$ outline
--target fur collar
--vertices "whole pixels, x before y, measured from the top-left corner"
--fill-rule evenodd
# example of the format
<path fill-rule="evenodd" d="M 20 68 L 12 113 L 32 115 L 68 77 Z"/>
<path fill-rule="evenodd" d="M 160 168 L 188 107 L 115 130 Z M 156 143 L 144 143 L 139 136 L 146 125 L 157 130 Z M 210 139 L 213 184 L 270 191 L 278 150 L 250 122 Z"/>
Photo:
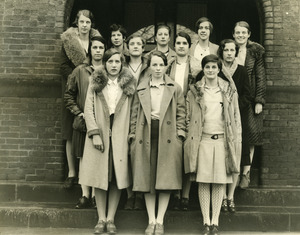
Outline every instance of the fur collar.
<path fill-rule="evenodd" d="M 222 93 L 224 98 L 226 98 L 228 102 L 231 102 L 233 98 L 233 96 L 236 92 L 236 89 L 234 85 L 229 82 L 226 81 L 219 77 L 218 78 L 218 84 Z M 196 100 L 200 105 L 203 100 L 204 90 L 205 82 L 205 78 L 201 79 L 201 80 L 194 84 L 190 85 L 190 89 L 194 96 L 195 96 Z"/>
<path fill-rule="evenodd" d="M 247 46 L 246 46 L 248 51 L 250 55 L 256 58 L 258 58 L 262 57 L 262 56 L 265 52 L 265 50 L 263 46 L 255 42 L 248 40 Z"/>
<path fill-rule="evenodd" d="M 61 38 L 63 45 L 63 47 L 68 57 L 75 66 L 77 66 L 82 63 L 84 61 L 86 57 L 86 53 L 85 51 L 82 47 L 78 39 L 78 28 L 76 27 L 70 27 L 70 28 L 65 31 L 65 32 L 61 34 Z M 100 35 L 99 31 L 92 28 L 89 35 L 91 39 L 91 37 Z"/>
<path fill-rule="evenodd" d="M 125 95 L 130 96 L 134 94 L 136 89 L 136 81 L 135 79 L 129 70 L 129 69 L 123 66 L 123 67 L 117 79 L 119 84 Z M 97 69 L 92 73 L 91 78 L 91 90 L 97 93 L 102 91 L 103 89 L 107 84 L 109 78 L 107 73 L 103 66 L 102 68 Z"/>

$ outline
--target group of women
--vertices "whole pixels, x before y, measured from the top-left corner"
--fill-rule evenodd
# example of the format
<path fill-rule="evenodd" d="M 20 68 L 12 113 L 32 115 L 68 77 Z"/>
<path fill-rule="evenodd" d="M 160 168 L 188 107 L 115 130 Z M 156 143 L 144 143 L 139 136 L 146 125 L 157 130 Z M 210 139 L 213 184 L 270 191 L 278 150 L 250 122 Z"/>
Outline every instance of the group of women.
<path fill-rule="evenodd" d="M 254 123 L 261 112 L 264 102 L 264 94 L 263 49 L 259 44 L 248 41 L 251 33 L 249 25 L 245 22 L 238 22 L 235 26 L 233 33 L 234 40 L 224 40 L 219 47 L 209 41 L 209 36 L 212 31 L 212 25 L 208 18 L 202 17 L 196 22 L 196 31 L 200 39 L 193 45 L 187 58 L 196 57 L 202 69 L 200 73 L 187 76 L 189 80 L 184 93 L 182 86 L 177 81 L 176 71 L 166 74 L 172 60 L 168 59 L 169 50 L 163 52 L 158 49 L 168 43 L 171 33 L 167 25 L 160 25 L 155 32 L 156 42 L 160 43 L 157 48 L 147 55 L 147 65 L 138 77 L 124 64 L 128 51 L 120 41 L 125 41 L 124 33 L 119 26 L 112 30 L 110 41 L 113 47 L 102 53 L 100 66 L 90 65 L 91 75 L 86 77 L 88 86 L 83 93 L 76 95 L 86 97 L 80 112 L 73 112 L 73 116 L 83 115 L 86 125 L 86 132 L 83 151 L 80 157 L 79 185 L 94 188 L 95 201 L 99 218 L 94 230 L 95 234 L 107 233 L 112 234 L 117 232 L 114 220 L 122 189 L 132 188 L 132 192 L 143 192 L 149 220 L 145 235 L 164 235 L 164 218 L 171 194 L 183 188 L 183 175 L 190 181 L 198 182 L 198 193 L 203 219 L 203 234 L 218 234 L 218 223 L 221 207 L 234 212 L 233 193 L 237 182 L 240 165 L 241 155 L 249 158 L 252 141 L 251 131 L 248 127 L 249 119 Z M 88 55 L 90 39 L 101 33 L 93 29 L 93 16 L 89 10 L 80 10 L 77 15 L 75 26 L 69 29 L 62 35 L 64 60 L 61 68 L 69 67 L 68 72 L 64 68 L 65 79 L 71 79 L 72 70 L 84 61 Z M 192 42 L 187 34 L 177 34 L 176 59 L 183 53 L 185 45 L 188 50 Z M 69 163 L 69 176 L 65 183 L 66 187 L 73 185 L 76 174 Z M 63 124 L 64 130 L 74 122 L 70 119 Z M 67 145 L 67 155 L 73 153 Z M 225 187 L 229 183 L 228 194 Z M 242 127 L 244 132 L 242 146 Z M 73 138 L 69 135 L 67 143 Z M 210 219 L 210 203 L 212 211 Z M 245 68 L 237 63 L 243 63 Z M 77 143 L 73 143 L 76 150 Z"/>

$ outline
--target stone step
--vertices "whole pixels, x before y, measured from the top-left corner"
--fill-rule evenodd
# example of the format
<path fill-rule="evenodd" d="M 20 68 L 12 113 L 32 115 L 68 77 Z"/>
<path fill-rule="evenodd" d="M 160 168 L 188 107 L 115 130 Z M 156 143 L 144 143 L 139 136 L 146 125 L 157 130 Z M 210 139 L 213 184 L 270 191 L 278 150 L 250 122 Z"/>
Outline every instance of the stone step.
<path fill-rule="evenodd" d="M 93 228 L 98 220 L 96 209 L 73 209 L 75 205 L 68 203 L 49 203 L 27 202 L 5 202 L 7 203 L 0 202 L 0 227 L 19 227 L 70 228 Z M 229 213 L 221 213 L 219 226 L 222 231 L 274 231 L 278 232 L 283 231 L 300 231 L 300 207 L 262 206 L 237 206 L 237 212 L 233 214 Z M 165 217 L 165 228 L 169 233 L 173 232 L 185 234 L 190 233 L 199 233 L 202 226 L 201 210 L 180 211 L 174 211 L 168 210 Z M 118 209 L 115 220 L 117 228 L 121 231 L 134 231 L 142 234 L 147 225 L 147 213 L 145 210 L 137 211 L 129 211 Z"/>
<path fill-rule="evenodd" d="M 73 189 L 69 190 L 64 189 L 61 183 L 30 183 L 8 182 L 0 182 L 0 202 L 41 202 L 48 203 L 69 203 L 75 205 L 81 195 L 81 190 L 79 185 L 76 185 Z M 300 206 L 300 188 L 291 188 L 287 187 L 281 188 L 251 187 L 246 190 L 237 189 L 235 195 L 235 201 L 236 205 L 245 206 L 279 206 L 296 207 Z M 199 205 L 197 193 L 197 185 L 193 183 L 190 194 L 190 203 L 192 207 L 199 208 Z M 123 190 L 120 206 L 123 204 L 126 199 L 126 190 Z"/>

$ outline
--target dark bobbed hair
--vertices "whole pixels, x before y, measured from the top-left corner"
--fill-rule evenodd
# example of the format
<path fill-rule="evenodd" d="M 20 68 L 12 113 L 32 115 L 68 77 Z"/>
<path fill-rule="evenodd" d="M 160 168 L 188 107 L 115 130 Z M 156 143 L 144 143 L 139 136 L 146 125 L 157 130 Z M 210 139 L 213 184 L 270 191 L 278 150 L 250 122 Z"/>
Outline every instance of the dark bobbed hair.
<path fill-rule="evenodd" d="M 174 44 L 175 46 L 176 42 L 177 37 L 182 37 L 186 39 L 189 45 L 189 49 L 191 46 L 191 36 L 190 38 L 189 34 L 186 33 L 182 31 L 178 33 L 177 33 L 175 37 L 175 42 Z"/>
<path fill-rule="evenodd" d="M 249 24 L 245 21 L 240 21 L 236 23 L 235 24 L 232 32 L 234 35 L 235 29 L 235 27 L 238 26 L 247 28 L 248 32 L 248 34 L 251 34 L 251 29 Z"/>
<path fill-rule="evenodd" d="M 145 39 L 142 35 L 135 33 L 131 35 L 126 39 L 126 43 L 128 47 L 129 45 L 130 40 L 132 40 L 134 38 L 140 38 L 142 42 L 143 46 L 143 49 L 146 43 L 146 40 Z"/>
<path fill-rule="evenodd" d="M 208 22 L 209 24 L 210 33 L 214 32 L 213 31 L 213 25 L 210 20 L 206 17 L 202 17 L 198 19 L 195 24 L 195 32 L 198 33 L 199 25 L 204 22 Z"/>
<path fill-rule="evenodd" d="M 164 28 L 166 28 L 168 31 L 170 36 L 171 34 L 171 29 L 169 25 L 162 23 L 160 23 L 156 25 L 155 30 L 154 36 L 155 35 L 156 36 L 159 29 Z"/>
<path fill-rule="evenodd" d="M 167 57 L 160 51 L 154 51 L 150 53 L 149 58 L 147 62 L 147 66 L 149 67 L 151 63 L 152 58 L 153 56 L 157 56 L 161 58 L 162 58 L 163 61 L 165 66 L 169 65 L 168 64 Z"/>
<path fill-rule="evenodd" d="M 111 48 L 106 51 L 105 52 L 102 59 L 102 63 L 104 66 L 106 70 L 106 63 L 113 55 L 118 54 L 120 55 L 120 57 L 122 65 L 123 65 L 124 61 L 124 57 L 122 55 L 118 50 L 114 48 Z"/>
<path fill-rule="evenodd" d="M 110 36 L 111 38 L 111 33 L 114 31 L 120 31 L 121 35 L 122 33 L 123 39 L 126 39 L 127 35 L 127 31 L 122 25 L 118 24 L 114 24 L 110 25 Z"/>
<path fill-rule="evenodd" d="M 73 23 L 72 24 L 73 27 L 78 25 L 78 21 L 80 16 L 82 15 L 90 19 L 91 21 L 91 27 L 94 28 L 95 26 L 95 19 L 93 13 L 89 10 L 85 9 L 83 10 L 79 10 Z"/>
<path fill-rule="evenodd" d="M 88 49 L 88 53 L 90 60 L 92 59 L 91 56 L 91 49 L 93 41 L 98 41 L 104 44 L 105 51 L 107 49 L 106 40 L 101 36 L 95 36 L 91 38 L 89 44 Z"/>
<path fill-rule="evenodd" d="M 233 43 L 235 46 L 236 54 L 235 52 L 235 57 L 239 56 L 238 55 L 239 49 L 239 45 L 234 41 L 236 40 L 230 39 L 225 39 L 221 41 L 217 53 L 219 57 L 219 58 L 223 60 L 224 59 L 223 56 L 223 52 L 225 47 L 227 43 Z"/>
<path fill-rule="evenodd" d="M 210 62 L 217 63 L 219 69 L 221 70 L 222 68 L 222 63 L 218 56 L 213 54 L 210 54 L 206 56 L 202 59 L 201 63 L 203 70 L 205 66 L 205 65 Z"/>

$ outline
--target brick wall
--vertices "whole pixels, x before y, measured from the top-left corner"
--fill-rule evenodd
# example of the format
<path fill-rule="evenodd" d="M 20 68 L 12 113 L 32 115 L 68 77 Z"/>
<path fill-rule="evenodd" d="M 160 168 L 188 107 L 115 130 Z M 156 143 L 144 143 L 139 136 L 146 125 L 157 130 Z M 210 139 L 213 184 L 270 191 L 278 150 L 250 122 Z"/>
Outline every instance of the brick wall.
<path fill-rule="evenodd" d="M 63 143 L 60 137 L 60 109 L 62 104 L 60 96 L 60 77 L 59 64 L 61 43 L 59 37 L 66 27 L 74 0 L 1 0 L 0 5 L 0 146 L 0 180 L 46 181 L 58 181 L 62 179 L 64 158 Z M 300 92 L 300 43 L 299 32 L 300 28 L 299 9 L 299 0 L 258 0 L 258 6 L 262 16 L 262 24 L 264 43 L 266 50 L 266 68 L 268 89 L 267 102 L 265 109 L 265 144 L 262 150 L 262 184 L 267 185 L 300 185 L 299 141 L 300 137 L 299 124 Z"/>

